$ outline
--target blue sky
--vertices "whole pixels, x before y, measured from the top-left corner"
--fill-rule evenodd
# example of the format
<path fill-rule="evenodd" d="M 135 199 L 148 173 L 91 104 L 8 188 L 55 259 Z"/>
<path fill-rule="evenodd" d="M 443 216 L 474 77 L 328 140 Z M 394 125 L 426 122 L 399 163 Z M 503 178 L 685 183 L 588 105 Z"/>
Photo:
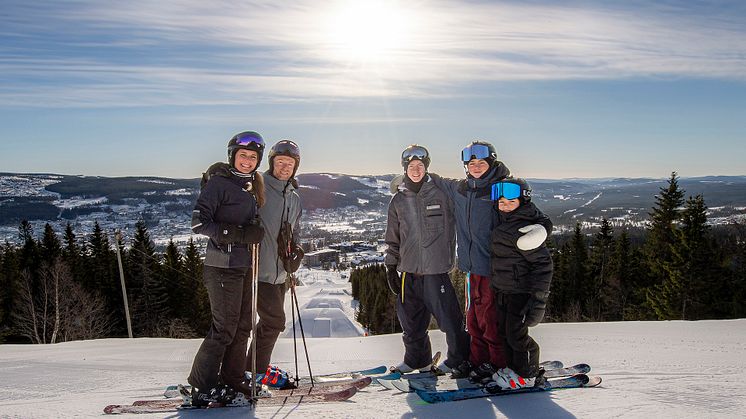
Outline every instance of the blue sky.
<path fill-rule="evenodd" d="M 443 1 L 167 1 L 3 1 L 0 16 L 0 171 L 118 176 L 129 175 L 196 177 L 212 162 L 225 159 L 225 144 L 236 131 L 257 130 L 270 142 L 285 138 L 296 140 L 303 151 L 300 171 L 375 174 L 400 172 L 399 155 L 406 145 L 417 142 L 431 149 L 431 171 L 455 177 L 464 176 L 458 151 L 475 138 L 491 141 L 514 174 L 534 178 L 667 176 L 674 170 L 685 176 L 712 175 L 746 175 L 744 144 L 746 128 L 746 1 L 579 1 L 557 2 L 525 1 L 485 2 Z"/>

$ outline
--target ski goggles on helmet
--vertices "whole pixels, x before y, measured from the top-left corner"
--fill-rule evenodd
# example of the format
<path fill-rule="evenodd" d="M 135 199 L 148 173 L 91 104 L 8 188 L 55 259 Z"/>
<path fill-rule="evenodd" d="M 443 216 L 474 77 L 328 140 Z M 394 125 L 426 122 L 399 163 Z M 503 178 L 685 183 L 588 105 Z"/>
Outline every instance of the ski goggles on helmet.
<path fill-rule="evenodd" d="M 234 142 L 233 146 L 253 146 L 260 150 L 264 149 L 265 145 L 264 141 L 261 137 L 256 134 L 252 132 L 253 133 L 243 133 L 236 136 Z"/>
<path fill-rule="evenodd" d="M 300 159 L 300 151 L 298 146 L 293 141 L 287 140 L 281 140 L 273 146 L 270 152 L 271 156 L 282 155 Z"/>
<path fill-rule="evenodd" d="M 402 152 L 402 164 L 406 166 L 406 165 L 413 160 L 419 160 L 424 162 L 429 159 L 429 154 L 427 150 L 423 147 L 414 145 L 416 146 L 410 146 Z"/>
<path fill-rule="evenodd" d="M 488 146 L 483 144 L 472 144 L 462 149 L 462 162 L 467 163 L 473 159 L 486 159 L 492 157 L 491 152 Z"/>
<path fill-rule="evenodd" d="M 503 197 L 509 200 L 516 199 L 521 197 L 521 187 L 519 184 L 508 182 L 499 182 L 492 185 L 491 194 L 491 200 L 496 201 Z"/>

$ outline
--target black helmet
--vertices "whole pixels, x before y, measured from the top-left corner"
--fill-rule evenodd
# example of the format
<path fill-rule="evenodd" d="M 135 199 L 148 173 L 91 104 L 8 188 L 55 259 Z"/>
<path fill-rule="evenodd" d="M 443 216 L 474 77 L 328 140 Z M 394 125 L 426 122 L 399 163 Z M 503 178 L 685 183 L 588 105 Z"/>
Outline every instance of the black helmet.
<path fill-rule="evenodd" d="M 292 157 L 295 161 L 295 166 L 291 178 L 294 178 L 300 164 L 300 151 L 298 145 L 294 142 L 288 139 L 284 139 L 279 141 L 271 147 L 268 157 L 269 161 L 269 169 L 270 173 L 273 173 L 274 165 L 274 157 L 279 156 L 277 155 Z"/>
<path fill-rule="evenodd" d="M 492 166 L 497 160 L 497 153 L 493 145 L 484 141 L 478 140 L 474 141 L 463 149 L 461 159 L 464 165 L 468 164 L 471 159 L 483 159 L 488 162 Z"/>
<path fill-rule="evenodd" d="M 227 148 L 228 152 L 228 161 L 232 169 L 234 165 L 236 151 L 240 149 L 252 150 L 256 152 L 258 157 L 256 169 L 258 169 L 262 159 L 265 144 L 263 139 L 259 133 L 252 131 L 246 131 L 235 135 L 229 140 Z"/>
<path fill-rule="evenodd" d="M 529 183 L 524 178 L 514 178 L 510 177 L 497 182 L 492 185 L 491 198 L 493 201 L 497 201 L 502 197 L 509 199 L 519 199 L 522 204 L 530 202 L 532 195 L 532 189 Z"/>
<path fill-rule="evenodd" d="M 410 162 L 414 160 L 420 160 L 424 164 L 426 171 L 428 168 L 430 163 L 430 159 L 428 150 L 424 147 L 416 144 L 412 144 L 405 149 L 402 153 L 401 157 L 401 161 L 402 165 L 405 170 Z"/>

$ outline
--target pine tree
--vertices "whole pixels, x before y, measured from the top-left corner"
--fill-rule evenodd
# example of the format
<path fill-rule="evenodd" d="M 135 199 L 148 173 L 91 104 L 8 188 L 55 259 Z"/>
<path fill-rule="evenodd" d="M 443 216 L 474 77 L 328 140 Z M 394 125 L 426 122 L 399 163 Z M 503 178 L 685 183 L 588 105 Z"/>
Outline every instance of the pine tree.
<path fill-rule="evenodd" d="M 54 263 L 56 259 L 60 257 L 62 253 L 62 245 L 56 233 L 50 224 L 46 222 L 40 246 L 40 256 L 42 261 L 46 262 L 50 265 Z"/>
<path fill-rule="evenodd" d="M 600 231 L 595 235 L 594 239 L 589 262 L 589 282 L 592 286 L 587 305 L 587 316 L 592 320 L 597 321 L 601 321 L 605 319 L 606 315 L 605 310 L 609 307 L 601 300 L 614 298 L 608 293 L 611 274 L 611 269 L 610 265 L 614 242 L 612 226 L 607 219 L 603 217 Z"/>
<path fill-rule="evenodd" d="M 709 302 L 719 302 L 711 296 L 717 293 L 717 282 L 712 273 L 720 274 L 719 267 L 708 233 L 706 207 L 702 195 L 688 198 L 685 208 L 681 214 L 681 225 L 679 229 L 674 230 L 675 241 L 671 248 L 671 261 L 663 264 L 668 275 L 662 283 L 649 292 L 649 300 L 659 319 L 663 320 L 676 319 L 697 319 L 709 317 L 716 312 L 707 307 Z"/>
<path fill-rule="evenodd" d="M 211 316 L 209 298 L 208 294 L 203 282 L 203 263 L 193 238 L 190 237 L 185 250 L 183 260 L 184 280 L 185 278 L 187 289 L 187 294 L 184 298 L 189 302 L 180 308 L 180 312 L 184 318 L 189 319 L 189 325 L 198 335 L 202 335 L 208 331 L 211 323 Z"/>
<path fill-rule="evenodd" d="M 80 269 L 83 274 L 80 282 L 89 293 L 100 293 L 104 300 L 106 306 L 113 310 L 112 317 L 112 333 L 117 336 L 127 336 L 126 317 L 116 255 L 107 235 L 96 221 L 92 232 L 85 246 L 85 255 Z M 126 255 L 122 254 L 123 261 Z"/>
<path fill-rule="evenodd" d="M 125 275 L 129 297 L 132 302 L 131 308 L 133 331 L 142 336 L 158 336 L 161 328 L 165 327 L 168 322 L 170 312 L 168 298 L 168 288 L 163 282 L 158 259 L 156 255 L 154 244 L 151 240 L 144 221 L 140 220 L 135 225 L 136 230 L 128 257 L 127 270 L 129 276 Z"/>
<path fill-rule="evenodd" d="M 679 188 L 677 172 L 672 172 L 667 188 L 660 188 L 660 192 L 655 198 L 655 204 L 650 214 L 651 220 L 646 242 L 645 251 L 648 268 L 648 287 L 661 284 L 668 275 L 664 266 L 673 260 L 672 247 L 676 240 L 675 234 L 676 224 L 679 220 L 681 208 L 684 203 L 684 191 Z"/>
<path fill-rule="evenodd" d="M 178 314 L 185 305 L 193 302 L 188 300 L 189 287 L 187 279 L 182 271 L 183 267 L 182 255 L 172 237 L 168 242 L 165 253 L 163 255 L 163 281 L 171 291 L 168 295 L 169 312 Z"/>
<path fill-rule="evenodd" d="M 590 280 L 588 272 L 588 249 L 584 235 L 582 232 L 580 223 L 576 223 L 573 235 L 571 239 L 564 248 L 563 264 L 566 292 L 567 297 L 565 301 L 566 306 L 561 308 L 564 314 L 565 321 L 579 321 L 584 319 L 588 312 L 587 308 L 594 288 L 594 284 Z"/>

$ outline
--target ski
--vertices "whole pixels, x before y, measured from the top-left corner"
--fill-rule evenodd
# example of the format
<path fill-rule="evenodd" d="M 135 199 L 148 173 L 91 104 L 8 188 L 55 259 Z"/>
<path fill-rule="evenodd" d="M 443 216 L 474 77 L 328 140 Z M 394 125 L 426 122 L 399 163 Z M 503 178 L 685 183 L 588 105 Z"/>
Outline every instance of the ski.
<path fill-rule="evenodd" d="M 391 374 L 377 377 L 376 381 L 385 388 L 394 389 L 405 392 L 412 392 L 416 388 L 410 388 L 409 382 L 418 382 L 417 388 L 429 390 L 450 390 L 468 388 L 479 388 L 485 384 L 470 381 L 468 378 L 458 379 L 453 379 L 447 376 L 437 376 L 430 372 L 422 373 L 400 374 Z M 546 361 L 539 364 L 546 369 L 544 376 L 546 378 L 556 378 L 580 374 L 585 374 L 590 372 L 590 366 L 586 364 L 579 364 L 568 367 L 562 367 L 563 363 L 559 361 Z"/>
<path fill-rule="evenodd" d="M 522 388 L 514 390 L 501 390 L 498 386 L 494 385 L 468 389 L 448 390 L 443 391 L 417 390 L 415 391 L 421 399 L 429 403 L 437 403 L 471 399 L 473 398 L 492 397 L 537 392 L 558 390 L 563 389 L 598 386 L 602 380 L 600 377 L 590 377 L 584 374 L 579 374 L 572 376 L 546 381 L 538 386 Z"/>
<path fill-rule="evenodd" d="M 343 401 L 347 400 L 357 392 L 357 388 L 353 386 L 339 390 L 324 392 L 310 392 L 302 390 L 294 389 L 294 393 L 290 394 L 285 393 L 277 394 L 267 397 L 261 397 L 256 400 L 257 405 L 262 406 L 275 406 L 289 404 L 309 403 L 332 402 Z M 170 412 L 185 410 L 194 410 L 201 409 L 201 407 L 196 407 L 189 404 L 184 404 L 184 400 L 180 399 L 139 400 L 130 405 L 109 405 L 104 408 L 104 413 L 109 414 L 134 413 L 147 413 Z M 210 409 L 221 408 L 253 408 L 251 403 L 236 405 L 223 405 L 214 403 L 209 406 L 204 408 Z"/>
<path fill-rule="evenodd" d="M 430 365 L 430 369 L 428 371 L 424 371 L 408 373 L 403 374 L 392 366 L 389 374 L 382 376 L 376 377 L 375 383 L 380 385 L 387 389 L 394 390 L 395 388 L 392 383 L 393 380 L 397 380 L 404 376 L 424 376 L 433 377 L 439 375 L 443 375 L 443 373 L 437 370 L 437 364 L 441 357 L 441 352 L 439 351 L 433 355 Z"/>
<path fill-rule="evenodd" d="M 286 389 L 269 387 L 269 390 L 274 394 L 292 394 L 293 392 L 313 390 L 316 392 L 333 391 L 331 389 L 339 388 L 356 387 L 358 390 L 366 387 L 372 383 L 372 377 L 362 376 L 364 377 L 358 378 L 342 379 L 333 381 L 319 382 L 314 384 L 313 387 L 310 383 L 300 383 L 297 388 L 290 388 Z M 174 385 L 172 386 L 168 386 L 164 393 L 164 397 L 169 398 L 173 398 L 181 396 L 178 385 Z M 188 391 L 191 391 L 191 386 L 187 385 L 182 386 Z"/>

